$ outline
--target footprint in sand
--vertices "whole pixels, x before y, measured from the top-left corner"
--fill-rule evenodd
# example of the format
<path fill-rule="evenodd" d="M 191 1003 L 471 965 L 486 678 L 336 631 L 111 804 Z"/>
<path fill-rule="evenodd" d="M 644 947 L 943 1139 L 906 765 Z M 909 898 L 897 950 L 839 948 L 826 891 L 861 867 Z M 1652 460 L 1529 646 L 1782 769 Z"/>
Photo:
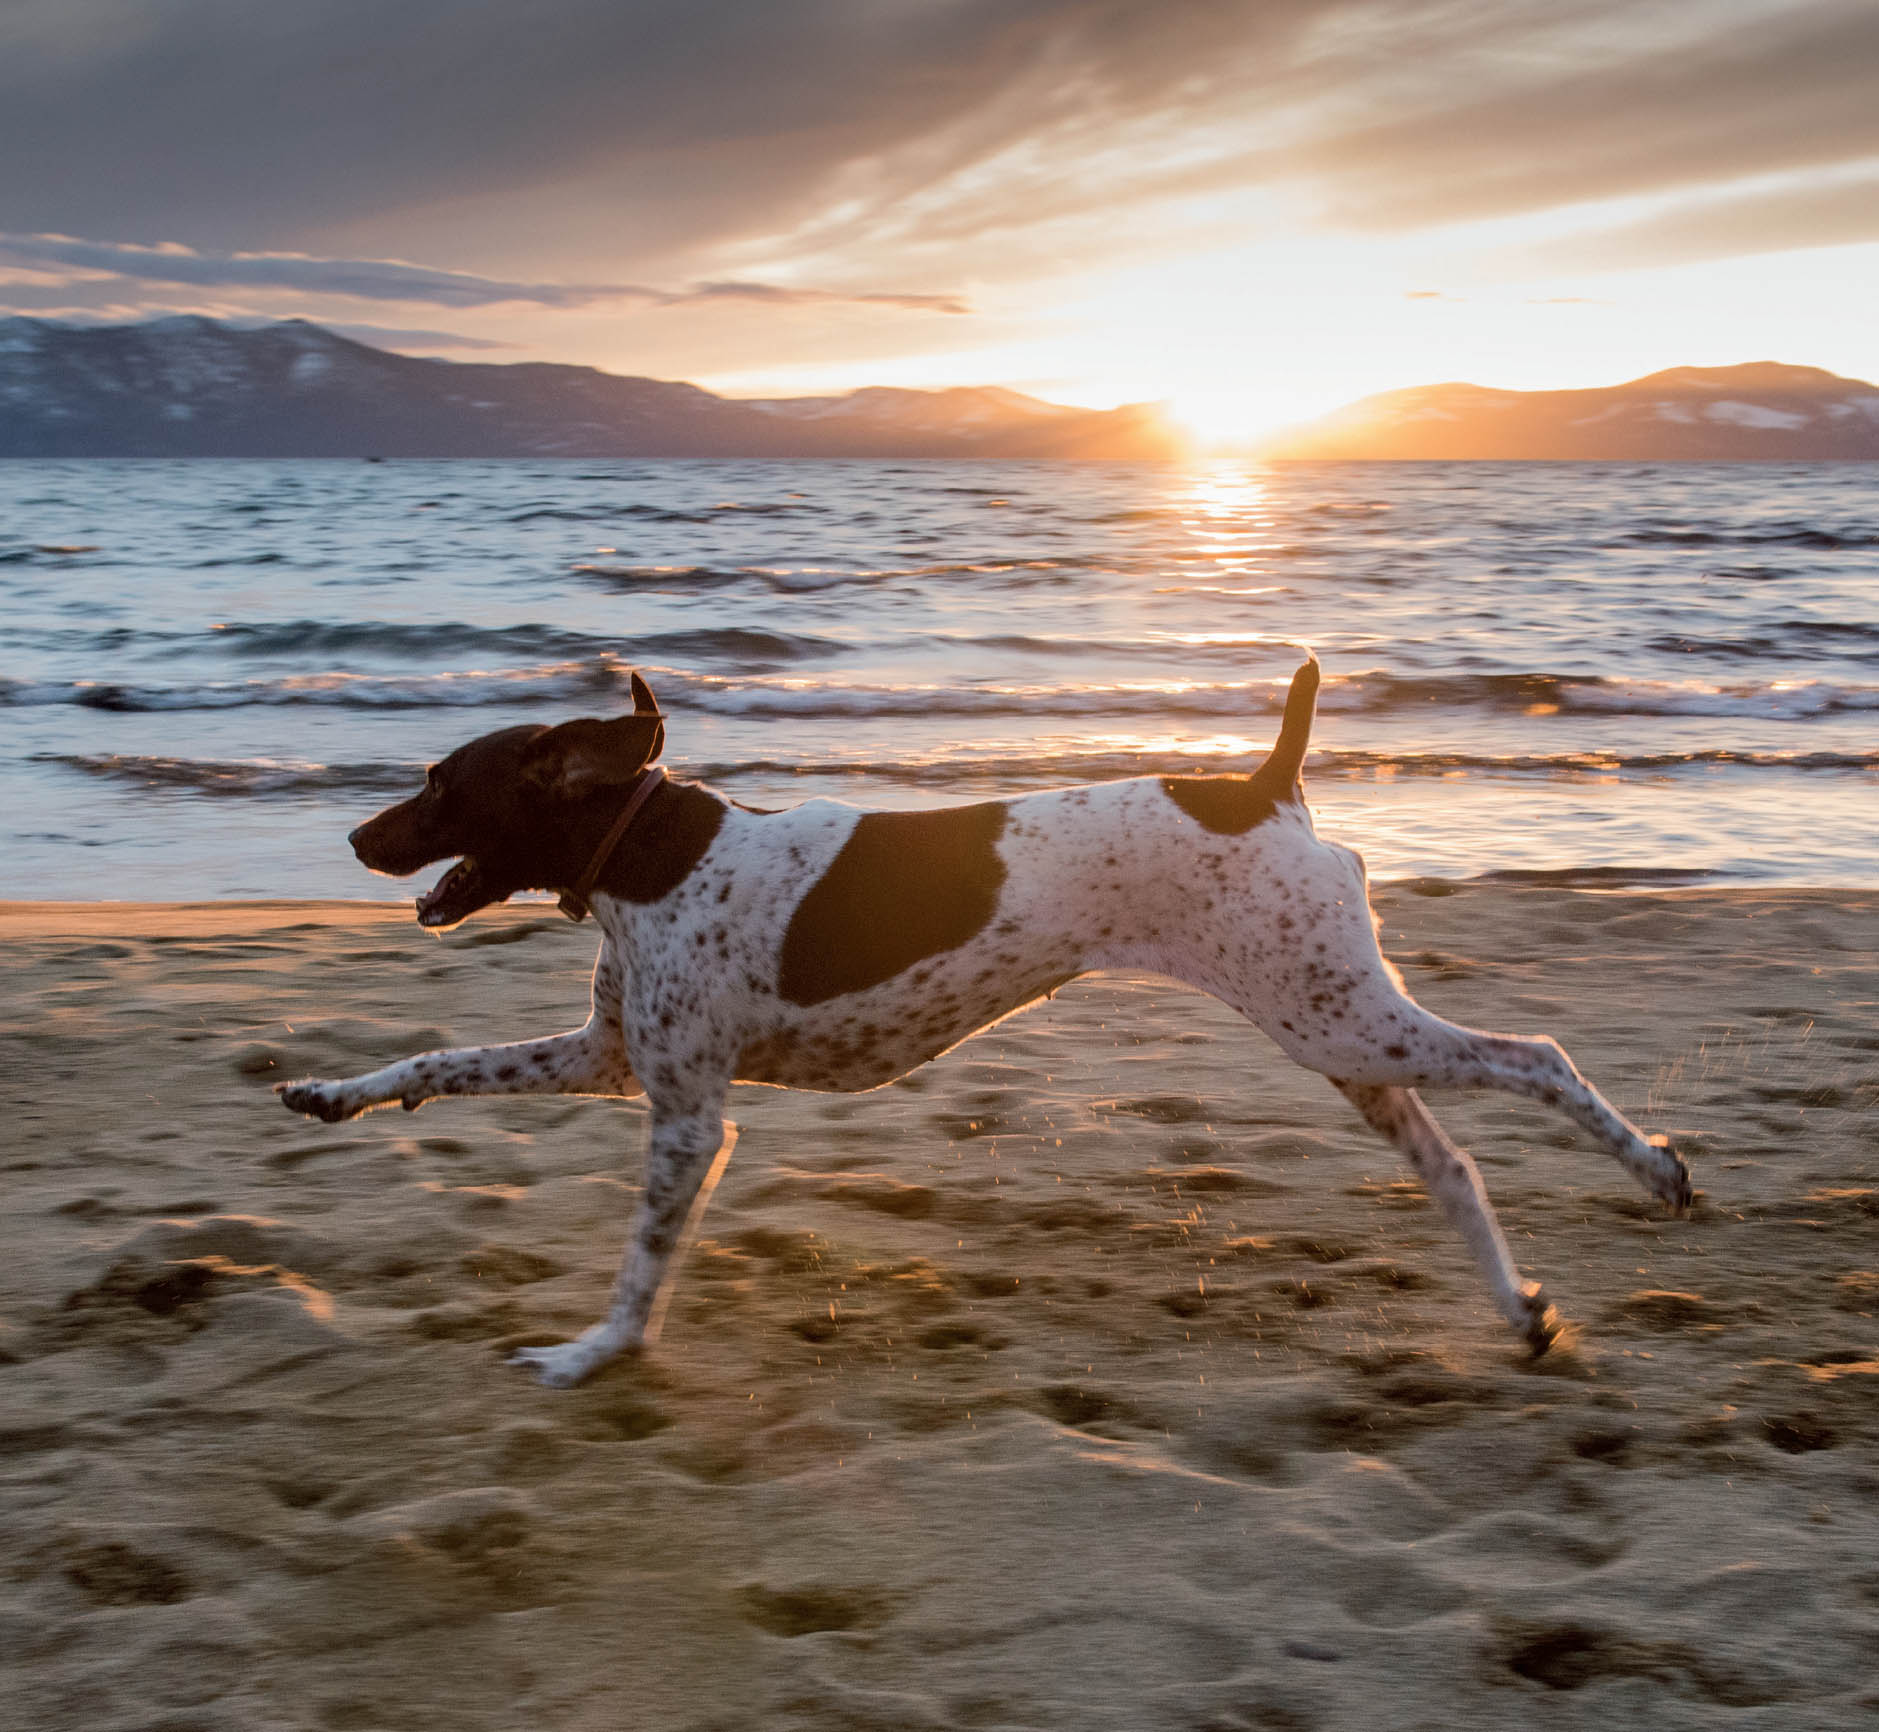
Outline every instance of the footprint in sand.
<path fill-rule="evenodd" d="M 169 1605 L 191 1597 L 195 1591 L 184 1573 L 166 1560 L 115 1540 L 77 1545 L 67 1555 L 61 1574 L 95 1606 L 104 1607 Z"/>
<path fill-rule="evenodd" d="M 847 1631 L 888 1622 L 898 1608 L 899 1597 L 878 1589 L 819 1586 L 776 1588 L 755 1582 L 736 1590 L 740 1611 L 746 1621 L 776 1636 L 794 1638 L 829 1631 Z"/>

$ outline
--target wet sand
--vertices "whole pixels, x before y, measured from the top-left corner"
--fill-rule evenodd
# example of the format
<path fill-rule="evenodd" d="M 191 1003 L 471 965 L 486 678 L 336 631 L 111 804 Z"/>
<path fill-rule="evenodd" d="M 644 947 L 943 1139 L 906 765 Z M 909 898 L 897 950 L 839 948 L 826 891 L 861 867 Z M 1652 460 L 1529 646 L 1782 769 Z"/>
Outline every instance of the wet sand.
<path fill-rule="evenodd" d="M 1460 1021 L 1556 1036 L 1624 1111 L 1685 1147 L 1702 1193 L 1691 1219 L 1670 1222 L 1554 1113 L 1503 1097 L 1432 1095 L 1434 1111 L 1480 1162 L 1519 1259 L 1576 1327 L 1547 1360 L 1524 1358 L 1426 1197 L 1338 1097 L 1214 1002 L 1144 978 L 1091 978 L 885 1091 L 849 1098 L 738 1090 L 740 1139 L 653 1355 L 558 1394 L 503 1366 L 513 1346 L 571 1334 L 599 1313 L 635 1193 L 644 1106 L 590 1101 L 448 1102 L 329 1127 L 290 1117 L 268 1095 L 275 1080 L 361 1069 L 431 1044 L 535 1035 L 581 1021 L 594 938 L 537 908 L 502 910 L 440 941 L 396 911 L 335 904 L 1 905 L 4 1256 L 0 1256 L 0 1685 L 13 1724 L 104 1732 L 273 1728 L 820 1729 L 1803 1728 L 1871 1725 L 1879 1693 L 1879 893 L 1706 891 L 1596 895 L 1545 888 L 1382 887 L 1385 944 L 1420 999 Z"/>

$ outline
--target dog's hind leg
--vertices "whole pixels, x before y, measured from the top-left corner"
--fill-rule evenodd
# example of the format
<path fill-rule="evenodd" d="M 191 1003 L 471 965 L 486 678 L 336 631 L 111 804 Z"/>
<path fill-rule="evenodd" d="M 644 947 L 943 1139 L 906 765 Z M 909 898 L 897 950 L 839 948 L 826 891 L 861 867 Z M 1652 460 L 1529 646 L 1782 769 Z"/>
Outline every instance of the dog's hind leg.
<path fill-rule="evenodd" d="M 1497 1307 L 1537 1356 L 1544 1353 L 1556 1338 L 1560 1326 L 1538 1283 L 1521 1280 L 1474 1161 L 1448 1138 L 1412 1089 L 1337 1081 L 1336 1085 L 1374 1129 L 1396 1145 L 1425 1184 L 1450 1223 L 1459 1231 L 1485 1276 Z"/>
<path fill-rule="evenodd" d="M 1519 1094 L 1559 1109 L 1584 1129 L 1646 1189 L 1678 1213 L 1688 1208 L 1692 1196 L 1690 1170 L 1662 1137 L 1647 1137 L 1627 1120 L 1577 1070 L 1558 1043 L 1547 1037 L 1492 1034 L 1449 1022 L 1413 1001 L 1378 948 L 1369 919 L 1339 905 L 1340 918 L 1323 922 L 1338 956 L 1306 965 L 1274 1005 L 1247 995 L 1222 994 L 1264 1028 L 1294 1060 L 1342 1082 L 1408 1088 L 1491 1088 Z"/>
<path fill-rule="evenodd" d="M 1298 952 L 1271 982 L 1255 989 L 1264 961 L 1256 952 L 1216 980 L 1209 964 L 1193 973 L 1167 969 L 1226 1000 L 1261 1027 L 1293 1060 L 1341 1082 L 1409 1089 L 1431 1087 L 1488 1087 L 1526 1096 L 1559 1109 L 1583 1128 L 1648 1191 L 1680 1213 L 1693 1198 L 1689 1169 L 1663 1137 L 1648 1137 L 1627 1121 L 1579 1072 L 1551 1038 L 1493 1034 L 1449 1022 L 1414 1002 L 1380 949 L 1360 859 L 1346 848 L 1316 843 L 1315 871 L 1324 882 L 1311 902 L 1296 908 L 1292 918 L 1300 923 Z"/>
<path fill-rule="evenodd" d="M 1613 1107 L 1581 1074 L 1558 1043 L 1549 1038 L 1487 1034 L 1442 1023 L 1446 1051 L 1436 1056 L 1419 1081 L 1443 1086 L 1488 1087 L 1524 1096 L 1557 1108 L 1586 1131 L 1643 1186 L 1678 1214 L 1688 1209 L 1693 1198 L 1690 1169 L 1662 1135 L 1646 1136 Z"/>
<path fill-rule="evenodd" d="M 1377 983 L 1385 989 L 1358 1006 L 1356 1020 L 1367 1021 L 1374 1037 L 1362 1052 L 1337 1054 L 1332 1063 L 1313 1066 L 1348 1081 L 1412 1087 L 1491 1088 L 1524 1096 L 1560 1110 L 1591 1135 L 1643 1187 L 1680 1214 L 1692 1203 L 1692 1182 L 1688 1167 L 1661 1136 L 1647 1137 L 1612 1106 L 1578 1071 L 1559 1044 L 1548 1037 L 1492 1034 L 1449 1023 L 1422 1008 L 1388 982 Z"/>
<path fill-rule="evenodd" d="M 736 1127 L 719 1117 L 722 1095 L 713 1110 L 674 1113 L 655 1106 L 642 1201 L 615 1284 L 608 1316 L 570 1342 L 517 1350 L 509 1363 L 535 1369 L 545 1385 L 571 1387 L 620 1354 L 637 1350 L 656 1339 L 678 1254 L 688 1245 L 734 1146 Z"/>

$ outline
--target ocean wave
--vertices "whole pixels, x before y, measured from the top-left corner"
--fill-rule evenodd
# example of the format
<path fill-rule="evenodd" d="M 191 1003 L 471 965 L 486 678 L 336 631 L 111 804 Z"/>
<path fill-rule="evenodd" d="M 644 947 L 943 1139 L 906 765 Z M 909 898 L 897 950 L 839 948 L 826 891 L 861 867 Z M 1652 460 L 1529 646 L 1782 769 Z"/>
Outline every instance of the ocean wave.
<path fill-rule="evenodd" d="M 36 544 L 28 546 L 0 549 L 0 565 L 27 564 L 43 560 L 65 565 L 86 555 L 101 552 L 100 547 L 94 544 Z"/>
<path fill-rule="evenodd" d="M 1055 559 L 1013 560 L 988 559 L 923 565 L 869 567 L 660 565 L 589 560 L 572 564 L 572 573 L 618 593 L 712 589 L 747 584 L 790 595 L 810 594 L 852 585 L 873 586 L 891 582 L 993 576 L 1027 585 L 1063 585 L 1075 581 L 1075 573 L 1087 568 L 1084 562 Z"/>
<path fill-rule="evenodd" d="M 326 764 L 276 761 L 263 759 L 228 761 L 131 754 L 35 753 L 30 761 L 63 768 L 108 781 L 126 782 L 148 789 L 168 789 L 208 796 L 239 797 L 300 796 L 336 791 L 414 792 L 422 780 L 422 766 L 409 763 L 373 762 Z"/>
<path fill-rule="evenodd" d="M 1710 882 L 1725 875 L 1720 871 L 1699 868 L 1636 866 L 1577 866 L 1556 868 L 1507 868 L 1487 870 L 1473 875 L 1473 882 L 1555 888 L 1612 889 L 1646 887 L 1673 888 Z"/>
<path fill-rule="evenodd" d="M 751 679 L 660 670 L 656 682 L 673 704 L 715 714 L 752 717 L 874 717 L 956 715 L 1153 716 L 1255 717 L 1282 711 L 1291 675 L 1248 681 L 1150 680 L 1094 684 L 862 684 L 803 679 Z M 1537 674 L 1409 676 L 1374 671 L 1325 679 L 1317 703 L 1326 713 L 1375 714 L 1471 709 L 1530 715 L 1561 713 L 1731 716 L 1769 720 L 1799 720 L 1834 712 L 1879 709 L 1879 686 L 1806 681 L 1733 686 Z"/>
<path fill-rule="evenodd" d="M 1645 641 L 1646 648 L 1662 653 L 1687 654 L 1722 660 L 1772 661 L 1797 655 L 1863 661 L 1879 659 L 1879 626 L 1853 622 L 1781 620 L 1768 622 L 1754 637 L 1729 638 L 1662 635 Z"/>
<path fill-rule="evenodd" d="M 1313 751 L 1308 760 L 1313 774 L 1438 776 L 1463 771 L 1498 774 L 1573 776 L 1619 772 L 1662 772 L 1701 767 L 1767 768 L 1794 771 L 1861 771 L 1879 769 L 1879 751 L 1798 750 L 1786 751 L 1721 748 L 1706 748 L 1683 751 L 1578 751 L 1558 753 L 1491 753 L 1460 751 L 1398 751 L 1331 748 Z"/>
<path fill-rule="evenodd" d="M 557 655 L 565 657 L 598 648 L 592 635 L 539 623 L 491 629 L 457 621 L 411 622 L 364 620 L 336 622 L 304 619 L 287 621 L 230 622 L 211 627 L 210 646 L 231 655 L 265 657 L 288 655 L 298 658 L 368 654 L 410 657 L 438 657 L 455 653 Z M 151 639 L 171 643 L 199 642 L 194 633 L 147 633 Z"/>
<path fill-rule="evenodd" d="M 718 588 L 750 582 L 750 574 L 740 568 L 699 565 L 647 565 L 582 562 L 570 566 L 573 573 L 617 592 Z"/>
<path fill-rule="evenodd" d="M 328 672 L 229 682 L 38 681 L 0 678 L 0 706 L 67 705 L 123 712 L 311 705 L 366 710 L 601 702 L 624 690 L 634 666 L 647 674 L 669 707 L 742 718 L 829 719 L 955 716 L 1174 717 L 1255 718 L 1282 710 L 1291 675 L 1232 681 L 1161 679 L 1078 684 L 847 682 L 811 676 L 708 673 L 606 654 L 505 669 L 403 674 Z M 1566 714 L 1729 717 L 1797 722 L 1834 713 L 1879 710 L 1879 686 L 1819 681 L 1729 685 L 1579 677 L 1550 673 L 1410 676 L 1373 671 L 1327 678 L 1317 701 L 1326 713 L 1384 715 L 1474 710 L 1539 716 Z M 641 639 L 640 651 L 686 647 L 748 661 L 760 647 L 779 660 L 832 653 L 839 644 L 727 627 Z"/>
<path fill-rule="evenodd" d="M 1004 786 L 1067 785 L 1160 775 L 1201 775 L 1249 770 L 1265 757 L 1263 746 L 1246 753 L 1227 750 L 1131 751 L 1068 748 L 1034 754 L 1008 753 L 909 758 L 730 759 L 684 763 L 682 774 L 710 782 L 839 778 L 943 787 L 961 784 Z M 1399 753 L 1329 750 L 1309 753 L 1304 774 L 1309 781 L 1386 780 L 1470 776 L 1573 780 L 1589 775 L 1652 774 L 1717 767 L 1816 772 L 1868 772 L 1879 768 L 1879 752 L 1709 752 L 1625 754 L 1489 754 L 1454 752 Z"/>
<path fill-rule="evenodd" d="M 550 655 L 564 661 L 623 654 L 629 646 L 636 655 L 759 664 L 826 658 L 843 653 L 849 647 L 836 639 L 748 626 L 711 627 L 639 634 L 630 640 L 537 623 L 487 628 L 450 621 L 430 623 L 367 621 L 336 623 L 305 620 L 215 626 L 211 642 L 239 654 L 299 656 L 392 655 L 412 659 L 470 653 L 498 657 Z"/>
<path fill-rule="evenodd" d="M 1675 524 L 1653 524 L 1618 535 L 1608 545 L 1692 547 L 1727 546 L 1785 546 L 1817 551 L 1861 550 L 1879 548 L 1879 531 L 1864 528 L 1831 530 L 1800 521 L 1787 521 L 1729 529 L 1701 529 Z"/>
<path fill-rule="evenodd" d="M 1264 753 L 1209 749 L 1202 743 L 1193 751 L 1126 751 L 1105 747 L 914 757 L 680 759 L 675 767 L 685 778 L 717 783 L 839 780 L 934 787 L 1046 787 L 1159 775 L 1197 775 L 1250 768 Z M 1504 754 L 1328 750 L 1313 752 L 1306 762 L 1306 779 L 1325 782 L 1467 775 L 1568 779 L 1717 767 L 1815 772 L 1868 772 L 1879 769 L 1879 752 L 1786 752 L 1714 750 L 1625 754 Z M 386 797 L 416 791 L 424 768 L 419 760 L 322 763 L 265 759 L 219 760 L 118 753 L 40 753 L 28 760 L 107 781 L 213 797 L 298 798 L 337 792 Z"/>
<path fill-rule="evenodd" d="M 101 711 L 131 713 L 270 707 L 325 706 L 363 710 L 384 710 L 600 702 L 626 689 L 632 665 L 608 656 L 589 661 L 551 664 L 528 669 L 393 676 L 332 672 L 275 679 L 159 685 L 120 681 L 29 681 L 0 679 L 0 705 L 23 706 L 68 704 Z"/>
<path fill-rule="evenodd" d="M 663 507 L 643 504 L 539 505 L 504 514 L 503 520 L 514 525 L 540 521 L 586 523 L 619 521 L 685 525 L 706 525 L 726 516 L 760 517 L 823 514 L 824 508 L 806 501 L 762 502 L 747 504 L 726 501 L 712 506 L 693 508 Z"/>
<path fill-rule="evenodd" d="M 1800 721 L 1826 714 L 1879 709 L 1879 687 L 1821 681 L 1776 681 L 1768 684 L 1710 685 L 1699 682 L 1662 682 L 1635 680 L 1596 680 L 1581 682 L 1560 681 L 1560 708 L 1567 711 L 1645 716 L 1697 716 L 1750 718 L 1780 721 Z"/>
<path fill-rule="evenodd" d="M 1879 653 L 1879 626 L 1867 626 L 1855 620 L 1769 620 L 1758 626 L 1753 637 L 1686 637 L 1680 633 L 1667 633 L 1644 640 L 1644 648 L 1672 656 L 1709 656 L 1724 661 L 1777 661 L 1786 656 L 1828 656 L 1865 661 Z"/>

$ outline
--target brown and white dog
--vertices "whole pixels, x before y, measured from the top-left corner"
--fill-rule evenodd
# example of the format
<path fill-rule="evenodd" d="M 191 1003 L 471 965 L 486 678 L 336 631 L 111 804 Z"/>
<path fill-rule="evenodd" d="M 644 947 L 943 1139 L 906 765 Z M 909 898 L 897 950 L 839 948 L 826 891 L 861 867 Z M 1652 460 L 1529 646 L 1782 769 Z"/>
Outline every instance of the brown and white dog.
<path fill-rule="evenodd" d="M 297 1081 L 279 1089 L 287 1108 L 333 1122 L 394 1101 L 411 1110 L 435 1096 L 546 1093 L 648 1097 L 652 1122 L 643 1197 L 606 1318 L 571 1342 L 516 1353 L 550 1385 L 569 1386 L 646 1340 L 679 1235 L 728 1154 L 724 1108 L 733 1081 L 855 1092 L 883 1085 L 1076 976 L 1097 969 L 1152 970 L 1216 996 L 1256 1023 L 1294 1060 L 1323 1074 L 1409 1161 L 1468 1244 L 1506 1318 L 1538 1354 L 1559 1327 L 1537 1284 L 1520 1279 L 1473 1162 L 1447 1139 L 1414 1091 L 1421 1085 L 1494 1087 L 1558 1106 L 1673 1211 L 1690 1203 L 1689 1170 L 1661 1137 L 1646 1138 L 1590 1086 L 1552 1039 L 1477 1033 L 1415 1005 L 1380 952 L 1360 857 L 1317 837 L 1299 785 L 1319 678 L 1314 659 L 1296 674 L 1273 755 L 1255 774 L 1141 778 L 933 811 L 872 813 L 824 799 L 776 813 L 750 811 L 655 768 L 664 726 L 651 693 L 636 675 L 634 715 L 503 730 L 466 744 L 429 770 L 423 790 L 352 832 L 356 855 L 373 870 L 404 876 L 445 858 L 459 861 L 416 906 L 421 924 L 444 928 L 523 889 L 557 890 L 577 920 L 590 906 L 603 935 L 586 1026 L 548 1039 L 424 1054 L 345 1081 Z"/>

